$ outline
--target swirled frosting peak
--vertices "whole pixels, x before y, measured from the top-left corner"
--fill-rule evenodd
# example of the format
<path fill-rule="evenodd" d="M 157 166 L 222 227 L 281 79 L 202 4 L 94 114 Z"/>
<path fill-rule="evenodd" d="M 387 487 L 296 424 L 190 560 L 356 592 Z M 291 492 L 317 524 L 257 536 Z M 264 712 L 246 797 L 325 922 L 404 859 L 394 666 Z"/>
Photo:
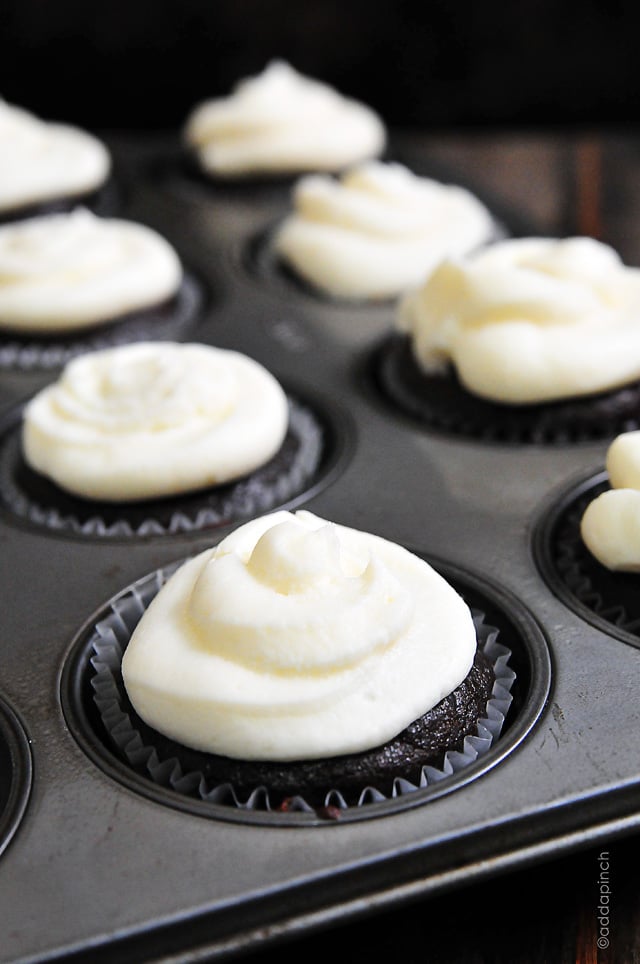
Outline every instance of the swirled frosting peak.
<path fill-rule="evenodd" d="M 110 155 L 104 145 L 92 135 L 73 126 L 43 121 L 27 111 L 0 100 L 0 212 L 8 212 L 28 205 L 55 200 L 62 197 L 75 197 L 94 191 L 105 182 L 111 167 Z"/>
<path fill-rule="evenodd" d="M 243 525 L 214 548 L 188 561 L 173 575 L 144 614 L 126 650 L 122 669 L 127 691 L 138 713 L 153 727 L 188 746 L 237 758 L 287 760 L 330 756 L 370 748 L 385 742 L 451 692 L 468 674 L 477 645 L 469 608 L 452 588 L 423 560 L 381 537 L 331 523 L 302 510 L 294 514 L 281 511 Z"/>
<path fill-rule="evenodd" d="M 160 342 L 135 344 L 89 353 L 69 362 L 58 381 L 38 393 L 25 409 L 23 433 L 24 457 L 32 467 L 68 491 L 86 498 L 115 502 L 162 497 L 226 482 L 247 474 L 270 459 L 281 446 L 289 420 L 286 396 L 274 377 L 255 361 L 241 354 L 204 345 Z"/>
<path fill-rule="evenodd" d="M 581 537 L 592 555 L 606 567 L 615 571 L 640 572 L 640 431 L 630 431 L 616 437 L 607 450 L 606 465 L 611 488 L 601 493 L 587 506 L 581 521 Z"/>
<path fill-rule="evenodd" d="M 463 254 L 489 240 L 495 231 L 494 222 L 484 205 L 465 189 L 417 176 L 400 164 L 371 161 L 350 169 L 339 180 L 329 176 L 311 175 L 300 180 L 294 189 L 294 211 L 284 222 L 275 239 L 275 250 L 299 275 L 323 292 L 344 298 L 376 298 L 393 297 L 423 282 L 436 263 L 447 255 Z"/>
<path fill-rule="evenodd" d="M 502 241 L 464 258 L 443 260 L 421 288 L 405 296 L 399 306 L 397 325 L 410 336 L 416 361 L 427 372 L 439 372 L 452 363 L 463 385 L 477 395 L 500 402 L 525 404 L 597 393 L 616 388 L 640 377 L 640 269 L 625 266 L 613 248 L 585 236 L 560 240 L 531 238 Z"/>
<path fill-rule="evenodd" d="M 197 106 L 188 117 L 184 131 L 185 142 L 195 151 L 203 169 L 214 175 L 232 178 L 255 174 L 282 174 L 316 170 L 336 170 L 380 153 L 387 138 L 382 122 L 369 107 L 344 97 L 325 84 L 301 75 L 284 61 L 272 61 L 260 75 L 240 81 L 229 96 L 205 101 Z"/>
<path fill-rule="evenodd" d="M 87 328 L 163 302 L 176 294 L 182 280 L 182 265 L 173 247 L 159 234 L 145 225 L 131 221 L 101 218 L 81 207 L 71 212 L 36 217 L 0 226 L 0 328 L 13 331 L 55 333 Z"/>

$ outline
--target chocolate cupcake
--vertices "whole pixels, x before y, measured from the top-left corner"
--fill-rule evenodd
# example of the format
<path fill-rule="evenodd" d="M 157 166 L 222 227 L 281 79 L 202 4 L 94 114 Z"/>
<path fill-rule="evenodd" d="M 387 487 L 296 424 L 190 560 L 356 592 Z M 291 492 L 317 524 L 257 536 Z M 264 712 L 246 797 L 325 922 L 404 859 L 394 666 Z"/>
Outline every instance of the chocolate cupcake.
<path fill-rule="evenodd" d="M 293 193 L 293 210 L 276 230 L 272 242 L 276 255 L 291 271 L 320 296 L 357 303 L 392 299 L 419 285 L 442 258 L 466 253 L 497 237 L 500 229 L 485 206 L 466 189 L 415 175 L 404 165 L 371 161 L 352 167 L 338 179 L 325 175 L 312 175 L 298 180 Z"/>
<path fill-rule="evenodd" d="M 640 607 L 638 590 L 640 582 L 640 431 L 619 435 L 608 448 L 605 470 L 574 487 L 545 520 L 537 541 L 543 572 L 558 594 L 582 615 L 606 631 L 609 631 L 640 647 Z"/>
<path fill-rule="evenodd" d="M 285 62 L 274 61 L 259 75 L 239 82 L 228 97 L 203 101 L 192 110 L 185 123 L 183 138 L 188 151 L 200 170 L 213 182 L 238 182 L 294 176 L 307 171 L 338 171 L 353 163 L 379 155 L 384 147 L 386 136 L 383 124 L 374 112 L 364 105 L 343 97 L 323 83 L 302 76 Z"/>
<path fill-rule="evenodd" d="M 59 381 L 39 392 L 25 409 L 22 431 L 16 428 L 6 434 L 0 453 L 0 498 L 13 513 L 37 524 L 92 535 L 127 535 L 185 531 L 219 525 L 281 505 L 300 493 L 315 475 L 324 457 L 324 428 L 304 404 L 287 396 L 274 377 L 248 356 L 203 345 L 155 342 L 135 344 L 84 355 L 67 365 Z"/>
<path fill-rule="evenodd" d="M 109 737 L 132 763 L 159 784 L 169 779 L 174 788 L 234 806 L 274 809 L 358 806 L 421 787 L 475 761 L 499 734 L 508 708 L 513 674 L 506 664 L 509 655 L 477 612 L 475 618 L 458 593 L 421 558 L 381 538 L 327 523 L 307 512 L 279 512 L 244 525 L 214 548 L 181 565 L 163 586 L 165 576 L 118 605 L 119 625 L 130 640 L 104 620 L 96 645 L 94 688 L 96 703 Z M 148 645 L 153 635 L 154 658 L 148 659 Z M 179 619 L 167 618 L 167 611 L 182 613 Z"/>
<path fill-rule="evenodd" d="M 44 121 L 25 110 L 0 100 L 0 223 L 47 213 L 69 210 L 79 204 L 89 205 L 98 204 L 107 190 L 111 169 L 111 159 L 108 150 L 100 140 L 87 132 L 69 125 Z"/>
<path fill-rule="evenodd" d="M 421 288 L 403 297 L 396 317 L 399 332 L 388 339 L 376 358 L 376 374 L 381 389 L 399 408 L 434 428 L 464 436 L 502 442 L 555 444 L 608 437 L 639 425 L 640 329 L 637 319 L 640 308 L 640 270 L 624 267 L 614 250 L 587 237 L 562 240 L 528 238 L 498 242 L 464 259 L 443 261 Z"/>
<path fill-rule="evenodd" d="M 202 298 L 197 282 L 186 275 L 176 252 L 162 236 L 143 224 L 114 218 L 99 218 L 81 207 L 70 213 L 43 216 L 0 227 L 0 365 L 26 368 L 59 366 L 84 350 L 145 338 L 177 336 L 194 321 Z"/>

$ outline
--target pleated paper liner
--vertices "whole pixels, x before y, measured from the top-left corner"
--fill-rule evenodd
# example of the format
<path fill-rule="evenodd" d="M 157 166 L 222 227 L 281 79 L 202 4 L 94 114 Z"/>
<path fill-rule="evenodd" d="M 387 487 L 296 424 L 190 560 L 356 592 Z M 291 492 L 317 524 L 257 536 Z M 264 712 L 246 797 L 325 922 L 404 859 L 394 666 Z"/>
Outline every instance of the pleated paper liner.
<path fill-rule="evenodd" d="M 600 563 L 589 551 L 583 541 L 580 532 L 581 519 L 589 503 L 599 495 L 610 488 L 607 474 L 604 470 L 571 486 L 542 516 L 534 530 L 534 553 L 539 569 L 552 591 L 576 614 L 598 628 L 640 649 L 640 574 L 611 571 Z"/>
<path fill-rule="evenodd" d="M 15 711 L 6 699 L 0 696 L 0 855 L 9 844 L 19 825 L 27 807 L 32 783 L 33 769 L 29 740 L 23 725 Z"/>
<path fill-rule="evenodd" d="M 383 815 L 418 804 L 459 787 L 488 770 L 521 741 L 535 721 L 545 701 L 549 684 L 549 664 L 546 644 L 536 624 L 518 607 L 508 613 L 472 585 L 462 586 L 453 582 L 472 607 L 479 646 L 492 666 L 495 676 L 492 691 L 475 725 L 459 744 L 442 753 L 437 764 L 406 771 L 406 764 L 377 784 L 371 783 L 356 794 L 346 794 L 329 782 L 318 797 L 317 789 L 308 800 L 303 789 L 298 792 L 274 793 L 264 781 L 238 789 L 225 774 L 237 763 L 226 758 L 191 750 L 157 733 L 138 718 L 127 697 L 120 670 L 122 656 L 132 632 L 147 607 L 178 564 L 152 573 L 116 596 L 81 633 L 64 668 L 62 696 L 64 709 L 73 732 L 90 756 L 113 777 L 161 803 L 209 816 L 258 823 L 304 824 Z"/>
<path fill-rule="evenodd" d="M 27 465 L 21 454 L 20 425 L 14 426 L 0 441 L 0 503 L 16 517 L 39 527 L 86 536 L 106 538 L 173 534 L 215 528 L 278 508 L 300 499 L 329 477 L 343 451 L 343 446 L 331 423 L 305 403 L 289 396 L 289 427 L 281 449 L 273 458 L 249 475 L 236 481 L 175 497 L 125 503 L 96 502 L 79 498 L 66 492 Z"/>
<path fill-rule="evenodd" d="M 96 326 L 66 334 L 40 335 L 0 331 L 0 369 L 32 370 L 60 368 L 77 356 L 89 352 L 141 341 L 181 340 L 186 337 L 198 323 L 205 301 L 205 291 L 199 280 L 187 273 L 176 296 L 160 305 L 131 313 Z"/>
<path fill-rule="evenodd" d="M 390 407 L 435 431 L 453 436 L 509 445 L 528 444 L 558 446 L 609 438 L 626 431 L 640 427 L 640 383 L 636 382 L 629 386 L 605 393 L 563 401 L 526 405 L 512 405 L 495 403 L 471 394 L 461 385 L 453 371 L 442 375 L 426 375 L 418 366 L 413 356 L 409 336 L 394 333 L 375 349 L 371 374 L 377 391 Z"/>

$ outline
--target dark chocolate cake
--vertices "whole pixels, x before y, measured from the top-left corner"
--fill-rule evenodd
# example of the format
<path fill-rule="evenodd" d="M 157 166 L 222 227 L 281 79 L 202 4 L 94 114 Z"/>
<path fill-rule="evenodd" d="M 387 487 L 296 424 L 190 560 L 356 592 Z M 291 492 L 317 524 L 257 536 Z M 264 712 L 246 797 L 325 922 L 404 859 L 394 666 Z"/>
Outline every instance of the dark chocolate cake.
<path fill-rule="evenodd" d="M 445 751 L 453 749 L 461 751 L 464 738 L 473 732 L 491 694 L 495 676 L 488 658 L 478 649 L 470 673 L 453 692 L 391 740 L 383 745 L 367 751 L 324 759 L 287 763 L 239 761 L 209 753 L 201 769 L 208 782 L 231 782 L 238 796 L 246 796 L 259 785 L 267 787 L 273 806 L 283 806 L 290 797 L 301 795 L 313 806 L 322 806 L 328 789 L 336 788 L 349 803 L 354 804 L 368 786 L 391 796 L 394 778 L 402 778 L 419 785 L 421 768 L 425 766 L 442 767 Z M 189 749 L 180 755 L 184 767 L 198 769 L 198 760 L 189 761 Z"/>
<path fill-rule="evenodd" d="M 172 297 L 158 304 L 109 319 L 99 324 L 76 329 L 66 334 L 20 333 L 0 330 L 0 368 L 38 368 L 47 369 L 62 366 L 75 357 L 86 352 L 128 343 L 151 340 L 177 340 L 187 335 L 197 322 L 203 304 L 204 294 L 200 282 L 190 274 L 186 274 L 177 293 Z"/>
<path fill-rule="evenodd" d="M 463 387 L 452 369 L 445 373 L 430 375 L 421 370 L 413 355 L 410 338 L 406 335 L 394 335 L 375 351 L 374 374 L 379 390 L 402 411 L 434 429 L 459 436 L 513 444 L 562 444 L 607 438 L 640 427 L 640 382 L 608 392 L 572 399 L 538 404 L 512 405 L 497 403 L 472 394 Z"/>

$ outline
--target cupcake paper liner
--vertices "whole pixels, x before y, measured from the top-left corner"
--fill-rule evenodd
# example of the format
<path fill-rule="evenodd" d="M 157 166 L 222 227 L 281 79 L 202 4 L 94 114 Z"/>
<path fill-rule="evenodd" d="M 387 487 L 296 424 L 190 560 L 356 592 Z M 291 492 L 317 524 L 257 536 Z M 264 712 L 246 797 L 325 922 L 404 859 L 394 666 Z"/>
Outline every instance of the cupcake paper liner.
<path fill-rule="evenodd" d="M 484 614 L 478 610 L 472 611 L 479 645 L 492 664 L 495 676 L 492 693 L 473 734 L 466 736 L 462 751 L 453 749 L 445 751 L 442 767 L 423 766 L 418 784 L 399 776 L 394 779 L 391 794 L 386 794 L 374 786 L 365 787 L 355 804 L 349 804 L 338 789 L 327 786 L 323 807 L 312 806 L 301 794 L 287 798 L 274 806 L 267 785 L 256 786 L 247 794 L 239 794 L 230 782 L 210 782 L 196 766 L 185 766 L 180 756 L 206 760 L 207 755 L 186 749 L 158 734 L 138 718 L 127 697 L 121 674 L 122 656 L 136 625 L 151 601 L 180 563 L 154 572 L 113 601 L 107 615 L 95 625 L 88 643 L 90 668 L 88 685 L 93 689 L 93 699 L 104 729 L 104 738 L 122 762 L 157 786 L 210 803 L 250 812 L 275 810 L 279 812 L 300 811 L 326 815 L 402 796 L 447 779 L 472 764 L 492 747 L 500 736 L 512 699 L 511 691 L 516 675 L 509 663 L 512 652 L 498 641 L 499 629 L 484 623 Z"/>
<path fill-rule="evenodd" d="M 435 430 L 460 437 L 507 444 L 565 445 L 607 438 L 640 427 L 640 382 L 610 392 L 554 402 L 526 405 L 510 405 L 493 402 L 473 395 L 460 384 L 453 369 L 447 374 L 429 376 L 421 371 L 414 358 L 408 336 L 394 335 L 377 348 L 374 360 L 374 378 L 381 394 L 402 412 Z"/>
<path fill-rule="evenodd" d="M 84 330 L 71 332 L 67 335 L 39 336 L 0 331 L 0 370 L 13 369 L 28 371 L 39 369 L 47 370 L 62 367 L 77 356 L 89 352 L 146 340 L 176 339 L 186 334 L 195 323 L 203 301 L 203 292 L 199 283 L 192 277 L 187 275 L 175 297 L 170 302 L 136 312 Z"/>
<path fill-rule="evenodd" d="M 16 516 L 38 526 L 94 537 L 124 537 L 175 534 L 219 526 L 271 510 L 299 496 L 316 478 L 326 452 L 327 439 L 324 427 L 312 411 L 297 400 L 289 398 L 289 428 L 282 448 L 272 459 L 245 478 L 195 493 L 144 503 L 116 504 L 94 503 L 71 496 L 27 467 L 20 452 L 20 428 L 8 432 L 0 448 L 0 502 Z"/>

